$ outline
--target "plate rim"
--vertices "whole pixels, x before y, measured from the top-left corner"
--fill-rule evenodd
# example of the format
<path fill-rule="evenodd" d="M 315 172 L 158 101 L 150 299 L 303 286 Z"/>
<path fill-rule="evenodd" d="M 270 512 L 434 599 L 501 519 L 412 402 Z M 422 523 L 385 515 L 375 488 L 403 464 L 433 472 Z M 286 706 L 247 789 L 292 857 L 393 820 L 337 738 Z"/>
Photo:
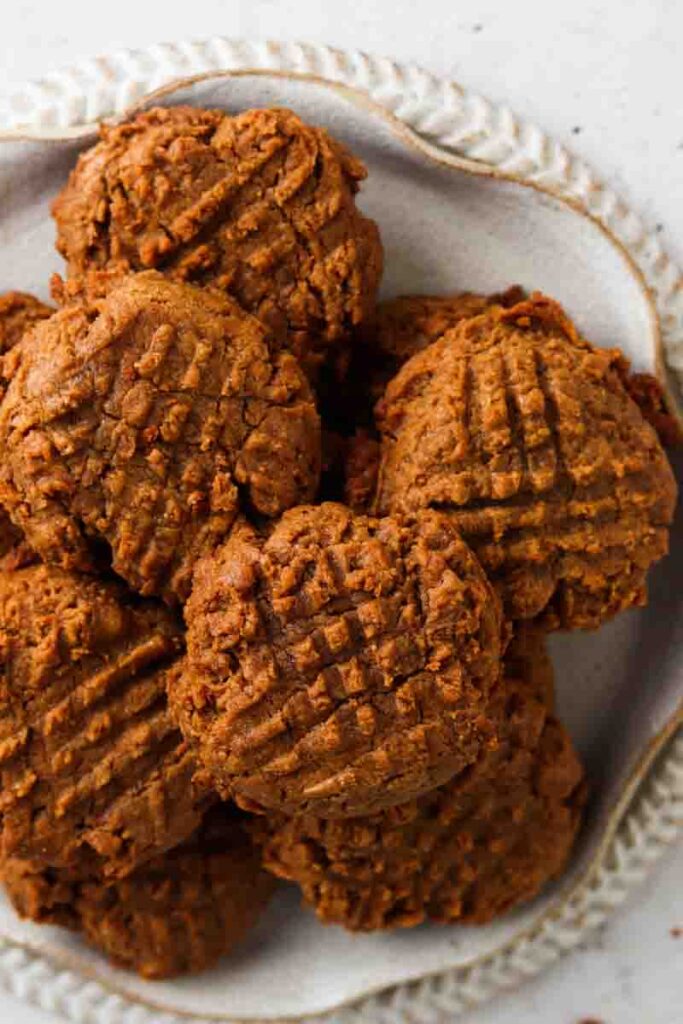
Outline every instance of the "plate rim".
<path fill-rule="evenodd" d="M 683 373 L 683 276 L 634 213 L 585 164 L 535 126 L 516 119 L 510 111 L 413 65 L 315 44 L 238 41 L 219 37 L 194 43 L 161 44 L 84 62 L 24 87 L 20 95 L 28 102 L 29 122 L 17 120 L 12 96 L 0 105 L 0 118 L 8 128 L 5 138 L 57 139 L 56 122 L 64 138 L 85 138 L 93 130 L 93 118 L 117 117 L 188 82 L 216 76 L 263 74 L 312 79 L 369 99 L 376 112 L 405 129 L 404 137 L 433 160 L 469 173 L 511 180 L 557 197 L 598 225 L 624 256 L 639 282 L 653 318 L 656 366 L 673 410 L 682 421 L 681 410 L 665 370 L 665 351 L 679 374 Z M 268 1024 L 321 1024 L 333 1015 L 348 1024 L 368 1024 L 391 1008 L 392 1020 L 423 1024 L 436 1019 L 432 1011 L 457 1013 L 539 972 L 603 920 L 681 830 L 672 811 L 683 798 L 683 738 L 673 738 L 683 724 L 683 703 L 640 755 L 606 823 L 598 848 L 578 879 L 530 923 L 505 943 L 470 962 L 371 991 L 318 1014 L 266 1019 Z M 75 1021 L 95 1020 L 103 1024 L 232 1021 L 239 1019 L 190 1014 L 125 992 L 101 978 L 73 954 L 55 955 L 0 934 L 0 983 L 17 995 Z M 83 119 L 83 101 L 92 87 L 94 101 Z M 571 916 L 578 906 L 583 923 L 571 925 Z M 261 1024 L 257 1018 L 239 1018 L 241 1024 Z M 602 889 L 612 886 L 608 900 Z M 631 849 L 634 833 L 640 841 Z M 628 871 L 619 867 L 626 858 Z"/>
<path fill-rule="evenodd" d="M 0 140 L 78 140 L 95 134 L 99 120 L 115 119 L 138 107 L 144 98 L 184 82 L 221 73 L 231 74 L 270 73 L 317 79 L 365 95 L 394 120 L 412 129 L 425 153 L 475 173 L 504 177 L 523 185 L 537 185 L 591 218 L 624 254 L 635 272 L 661 337 L 655 337 L 655 368 L 665 389 L 669 408 L 683 427 L 683 274 L 662 246 L 660 238 L 588 164 L 534 124 L 452 80 L 432 74 L 417 65 L 314 43 L 241 40 L 217 36 L 205 40 L 155 44 L 83 60 L 0 97 Z"/>

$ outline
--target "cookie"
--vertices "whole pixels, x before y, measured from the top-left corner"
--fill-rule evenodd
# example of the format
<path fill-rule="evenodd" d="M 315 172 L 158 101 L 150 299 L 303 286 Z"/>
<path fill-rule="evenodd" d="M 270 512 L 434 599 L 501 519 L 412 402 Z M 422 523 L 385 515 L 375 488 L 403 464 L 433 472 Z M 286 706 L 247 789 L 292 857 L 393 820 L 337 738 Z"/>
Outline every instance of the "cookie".
<path fill-rule="evenodd" d="M 471 292 L 461 292 L 445 295 L 403 295 L 380 302 L 369 320 L 356 331 L 350 351 L 350 364 L 346 377 L 330 396 L 333 420 L 351 435 L 357 427 L 371 428 L 373 424 L 373 406 L 381 398 L 388 383 L 411 356 L 429 346 L 462 321 L 482 313 L 494 305 L 511 305 L 525 296 L 523 290 L 515 285 L 505 292 L 488 295 Z"/>
<path fill-rule="evenodd" d="M 360 429 L 347 441 L 344 460 L 344 502 L 354 511 L 360 513 L 368 513 L 373 505 L 376 492 L 381 450 L 378 440 L 368 431 Z"/>
<path fill-rule="evenodd" d="M 625 388 L 631 398 L 638 406 L 643 417 L 655 430 L 663 446 L 667 448 L 678 448 L 683 442 L 683 433 L 680 420 L 670 411 L 663 387 L 657 378 L 648 373 L 632 373 L 628 360 L 623 359 L 623 367 L 618 367 Z"/>
<path fill-rule="evenodd" d="M 501 596 L 510 619 L 542 617 L 548 628 L 595 628 L 621 610 L 645 603 L 647 569 L 665 554 L 676 497 L 675 479 L 659 440 L 624 387 L 620 367 L 623 358 L 617 350 L 598 350 L 581 338 L 558 304 L 537 294 L 507 310 L 499 307 L 464 322 L 408 361 L 389 385 L 377 411 L 382 443 L 376 510 L 384 515 L 430 507 L 446 511 L 478 557 Z"/>
<path fill-rule="evenodd" d="M 97 308 L 85 305 L 68 307 L 35 329 L 22 347 L 22 359 L 0 410 L 0 445 L 5 454 L 0 469 L 0 499 L 30 545 L 45 561 L 70 570 L 95 571 L 104 559 L 139 594 L 163 596 L 170 604 L 185 600 L 195 561 L 225 537 L 239 511 L 275 517 L 286 508 L 314 497 L 320 466 L 320 426 L 311 391 L 293 356 L 272 351 L 262 325 L 226 296 L 168 280 L 153 272 L 127 277 Z"/>
<path fill-rule="evenodd" d="M 42 923 L 55 924 L 82 932 L 91 944 L 106 954 L 116 965 L 134 970 L 149 980 L 205 971 L 243 939 L 261 914 L 274 888 L 274 879 L 261 869 L 259 856 L 237 819 L 223 808 L 215 808 L 192 837 L 182 845 L 154 858 L 125 878 L 111 881 L 58 869 L 38 868 L 26 861 L 10 860 L 0 870 L 8 895 L 20 916 Z"/>
<path fill-rule="evenodd" d="M 37 323 L 51 316 L 54 310 L 32 295 L 16 291 L 12 291 L 0 295 L 0 356 L 4 356 L 16 347 L 26 333 Z M 24 540 L 22 533 L 11 521 L 4 509 L 0 508 L 0 570 L 32 560 L 33 556 Z M 0 400 L 4 395 L 5 391 L 18 362 L 15 357 L 0 360 Z"/>
<path fill-rule="evenodd" d="M 27 331 L 37 323 L 50 317 L 55 310 L 32 295 L 16 291 L 11 291 L 0 295 L 0 355 L 3 355 L 15 347 Z"/>
<path fill-rule="evenodd" d="M 265 537 L 244 526 L 214 555 L 200 562 L 185 614 L 188 627 L 188 671 L 173 682 L 168 693 L 175 715 L 217 790 L 248 808 L 270 808 L 292 813 L 308 810 L 325 816 L 342 817 L 390 806 L 436 786 L 476 757 L 494 733 L 488 710 L 490 693 L 499 679 L 502 629 L 499 605 L 477 562 L 446 516 L 431 511 L 409 520 L 358 517 L 342 505 L 327 504 L 290 510 Z"/>
<path fill-rule="evenodd" d="M 304 898 L 322 921 L 361 931 L 411 927 L 424 922 L 483 924 L 534 897 L 548 881 L 564 869 L 576 835 L 585 796 L 582 766 L 563 727 L 535 694 L 536 683 L 517 674 L 529 661 L 506 661 L 505 679 L 497 700 L 500 713 L 499 742 L 485 749 L 475 762 L 439 788 L 412 801 L 374 815 L 330 822 L 310 815 L 255 819 L 252 831 L 263 846 L 264 865 L 276 875 L 299 884 Z M 537 632 L 531 643 L 543 642 Z"/>
<path fill-rule="evenodd" d="M 523 684 L 523 692 L 527 695 L 533 697 L 552 713 L 555 706 L 554 668 L 547 647 L 545 630 L 533 623 L 520 622 L 515 625 L 514 631 L 505 652 L 504 667 L 506 678 L 520 688 Z"/>
<path fill-rule="evenodd" d="M 358 211 L 354 197 L 366 172 L 364 166 L 324 130 L 307 125 L 288 109 L 253 109 L 233 116 L 221 111 L 186 107 L 152 109 L 123 124 L 102 127 L 100 141 L 83 155 L 54 204 L 58 249 L 67 261 L 68 294 L 107 284 L 100 275 L 88 282 L 88 273 L 156 269 L 173 278 L 221 288 L 268 326 L 302 361 L 312 376 L 324 355 L 372 312 L 382 268 L 382 249 L 376 225 Z"/>
<path fill-rule="evenodd" d="M 212 796 L 194 777 L 196 765 L 167 708 L 166 687 L 181 670 L 182 630 L 163 605 L 138 600 L 117 583 L 93 579 L 42 565 L 0 574 L 0 856 L 18 858 L 49 867 L 95 865 L 100 873 L 122 875 L 146 860 L 186 839 L 196 828 Z"/>

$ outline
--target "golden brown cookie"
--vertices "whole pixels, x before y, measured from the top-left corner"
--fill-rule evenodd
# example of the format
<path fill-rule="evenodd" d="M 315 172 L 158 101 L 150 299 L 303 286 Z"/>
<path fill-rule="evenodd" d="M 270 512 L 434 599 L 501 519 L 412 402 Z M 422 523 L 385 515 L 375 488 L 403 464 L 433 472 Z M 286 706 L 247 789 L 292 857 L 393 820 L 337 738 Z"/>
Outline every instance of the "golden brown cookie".
<path fill-rule="evenodd" d="M 85 304 L 97 306 L 104 301 L 112 290 L 121 284 L 122 280 L 134 272 L 123 261 L 104 269 L 88 269 L 78 276 L 64 278 L 58 273 L 52 274 L 50 278 L 50 291 L 52 299 L 60 308 L 71 305 L 81 305 Z"/>
<path fill-rule="evenodd" d="M 656 435 L 626 391 L 618 368 L 620 352 L 596 349 L 581 338 L 558 304 L 537 294 L 509 309 L 495 308 L 463 323 L 408 361 L 389 386 L 377 409 L 383 438 L 376 508 L 383 514 L 432 507 L 447 511 L 498 589 L 510 618 L 542 617 L 549 628 L 594 628 L 624 608 L 645 603 L 647 568 L 665 554 L 676 495 L 674 476 Z"/>
<path fill-rule="evenodd" d="M 563 727 L 534 695 L 535 683 L 516 675 L 527 662 L 506 663 L 505 680 L 498 696 L 501 723 L 498 744 L 484 750 L 477 761 L 436 790 L 407 803 L 371 816 L 334 821 L 307 816 L 254 819 L 253 833 L 263 844 L 264 865 L 277 875 L 297 883 L 320 919 L 357 930 L 411 927 L 427 919 L 447 923 L 485 923 L 532 897 L 565 866 L 578 827 L 584 798 L 582 767 Z"/>
<path fill-rule="evenodd" d="M 271 896 L 275 881 L 261 869 L 259 856 L 237 819 L 222 807 L 210 812 L 197 832 L 186 843 L 153 859 L 124 879 L 108 881 L 95 877 L 82 877 L 67 870 L 40 869 L 24 861 L 11 860 L 2 867 L 3 881 L 14 907 L 21 916 L 42 923 L 55 924 L 82 931 L 87 939 L 120 966 L 135 970 L 146 978 L 163 978 L 205 970 L 230 951 L 251 929 Z"/>
<path fill-rule="evenodd" d="M 167 709 L 166 687 L 180 670 L 183 641 L 179 625 L 164 606 L 136 598 L 119 585 L 40 565 L 0 574 L 0 856 L 23 858 L 49 867 L 94 864 L 106 874 L 119 875 L 185 839 L 194 830 L 209 799 L 207 790 L 193 777 L 196 765 Z"/>
<path fill-rule="evenodd" d="M 246 527 L 235 529 L 223 548 L 199 564 L 186 614 L 189 656 L 187 673 L 172 682 L 169 691 L 173 712 L 220 794 L 233 796 L 245 807 L 277 808 L 288 813 L 307 810 L 334 818 L 363 813 L 401 802 L 442 782 L 477 756 L 494 731 L 488 711 L 489 695 L 500 675 L 501 619 L 499 604 L 480 567 L 445 515 L 428 511 L 409 521 L 354 516 L 345 506 L 328 503 L 291 510 L 265 538 Z"/>
<path fill-rule="evenodd" d="M 373 353 L 384 358 L 388 375 L 385 382 L 394 375 L 411 356 L 429 346 L 462 321 L 481 314 L 492 306 L 511 307 L 525 298 L 524 290 L 516 285 L 503 292 L 487 295 L 465 292 L 442 296 L 420 295 L 405 295 L 380 303 L 372 320 L 368 325 L 365 338 Z"/>
<path fill-rule="evenodd" d="M 376 225 L 357 210 L 354 197 L 366 172 L 362 164 L 323 130 L 307 125 L 288 109 L 251 110 L 232 116 L 218 110 L 177 107 L 152 109 L 123 124 L 102 128 L 99 144 L 83 154 L 53 208 L 58 230 L 57 247 L 67 261 L 70 278 L 82 278 L 89 271 L 158 269 L 170 277 L 223 288 L 274 331 L 307 364 L 315 366 L 322 354 L 368 316 L 373 307 L 382 267 L 382 249 Z"/>
<path fill-rule="evenodd" d="M 31 545 L 47 561 L 72 570 L 93 571 L 104 548 L 115 571 L 142 595 L 161 595 L 170 603 L 184 600 L 195 561 L 225 537 L 239 511 L 276 516 L 286 508 L 313 497 L 319 479 L 320 427 L 310 389 L 300 368 L 290 353 L 273 353 L 262 325 L 222 294 L 167 280 L 154 272 L 127 277 L 98 308 L 72 305 L 37 327 L 22 346 L 22 359 L 0 411 L 0 445 L 5 453 L 0 469 L 0 499 Z"/>
<path fill-rule="evenodd" d="M 28 293 L 12 291 L 0 295 L 0 401 L 4 395 L 9 383 L 20 361 L 19 342 L 36 324 L 53 315 L 54 309 Z"/>

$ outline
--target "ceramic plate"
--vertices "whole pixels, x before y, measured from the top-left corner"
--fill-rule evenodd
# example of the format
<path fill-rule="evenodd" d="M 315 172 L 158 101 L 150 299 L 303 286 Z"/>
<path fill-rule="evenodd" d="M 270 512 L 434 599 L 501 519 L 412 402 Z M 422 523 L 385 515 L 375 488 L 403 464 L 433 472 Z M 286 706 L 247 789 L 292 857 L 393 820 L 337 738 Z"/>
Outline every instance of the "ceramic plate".
<path fill-rule="evenodd" d="M 259 105 L 284 105 L 332 131 L 360 155 L 370 169 L 359 203 L 380 224 L 386 252 L 385 296 L 407 291 L 498 290 L 512 283 L 546 291 L 561 301 L 586 335 L 599 345 L 620 345 L 636 367 L 660 374 L 674 411 L 679 412 L 678 372 L 683 365 L 681 276 L 627 208 L 580 163 L 541 133 L 455 86 L 415 69 L 324 48 L 212 41 L 185 47 L 162 47 L 84 65 L 8 98 L 0 114 L 7 144 L 0 151 L 0 239 L 3 255 L 1 289 L 21 288 L 45 295 L 49 272 L 59 269 L 47 207 L 99 119 L 152 101 L 217 106 L 233 111 Z M 318 1020 L 333 1010 L 336 1021 L 436 1021 L 540 970 L 604 918 L 677 831 L 683 788 L 683 748 L 674 736 L 681 721 L 683 605 L 679 584 L 683 562 L 683 526 L 678 522 L 672 536 L 673 554 L 652 573 L 650 604 L 593 634 L 552 637 L 560 711 L 587 763 L 593 788 L 587 821 L 568 875 L 530 906 L 484 929 L 428 926 L 396 935 L 353 936 L 321 925 L 299 906 L 296 892 L 284 889 L 261 924 L 237 954 L 201 978 L 149 984 L 114 969 L 70 935 L 21 922 L 0 902 L 0 976 L 14 991 L 77 1020 L 107 1024 L 147 1024 L 171 1021 Z"/>

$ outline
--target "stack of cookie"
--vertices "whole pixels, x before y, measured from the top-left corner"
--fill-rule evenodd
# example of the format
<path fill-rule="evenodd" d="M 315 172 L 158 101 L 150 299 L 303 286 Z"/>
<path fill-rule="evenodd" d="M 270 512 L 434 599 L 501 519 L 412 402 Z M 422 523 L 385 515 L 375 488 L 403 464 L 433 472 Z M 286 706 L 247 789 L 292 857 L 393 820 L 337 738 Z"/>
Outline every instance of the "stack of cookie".
<path fill-rule="evenodd" d="M 51 283 L 57 311 L 20 292 L 0 299 L 0 647 L 0 872 L 13 904 L 23 916 L 76 929 L 116 961 L 152 978 L 204 969 L 232 948 L 257 920 L 278 876 L 293 881 L 321 919 L 358 930 L 489 920 L 533 896 L 565 866 L 578 828 L 586 789 L 580 760 L 553 710 L 553 673 L 544 642 L 548 630 L 590 628 L 645 600 L 646 571 L 665 553 L 677 489 L 659 437 L 674 432 L 655 381 L 632 376 L 621 353 L 593 348 L 552 300 L 514 288 L 497 296 L 405 297 L 376 305 L 383 255 L 377 227 L 354 203 L 365 169 L 339 142 L 285 110 L 258 110 L 236 115 L 184 107 L 153 110 L 102 132 L 100 141 L 81 157 L 53 208 L 66 274 Z"/>

